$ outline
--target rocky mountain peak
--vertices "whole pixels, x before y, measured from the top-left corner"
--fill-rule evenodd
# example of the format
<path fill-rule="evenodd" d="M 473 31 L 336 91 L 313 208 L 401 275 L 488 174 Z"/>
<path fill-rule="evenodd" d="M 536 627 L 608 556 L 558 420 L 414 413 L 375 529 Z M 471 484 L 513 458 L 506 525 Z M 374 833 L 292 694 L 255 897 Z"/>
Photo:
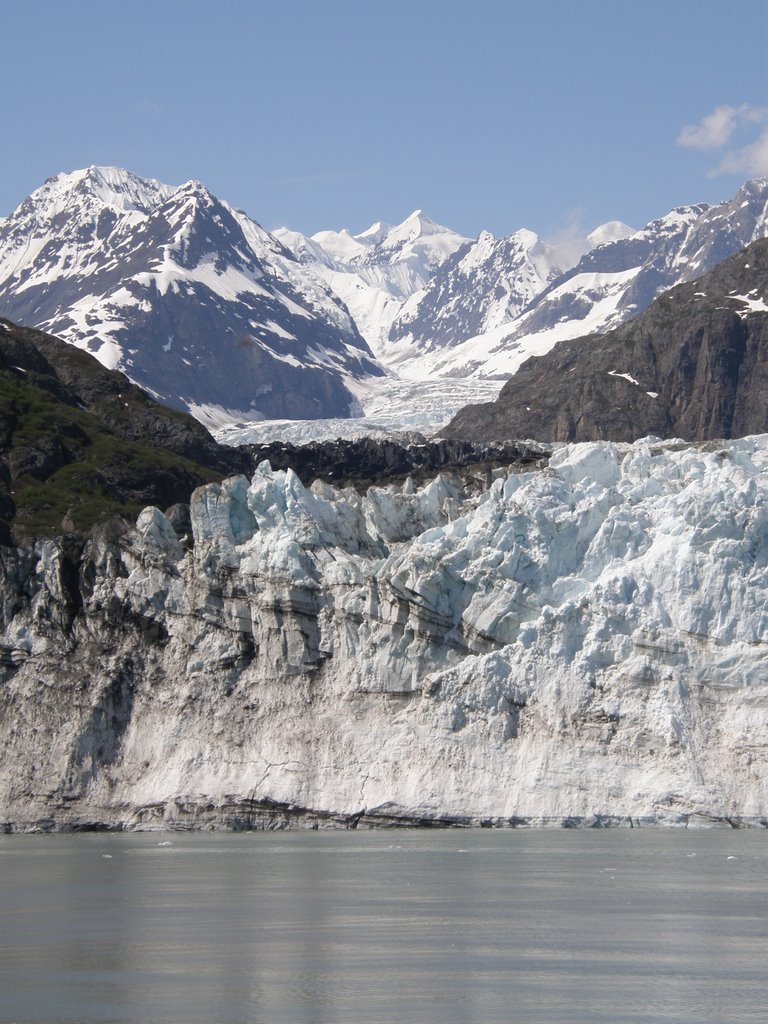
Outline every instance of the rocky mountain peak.
<path fill-rule="evenodd" d="M 393 225 L 380 221 L 376 221 L 366 230 L 354 236 L 356 240 L 365 244 L 375 245 L 383 239 L 393 229 Z"/>
<path fill-rule="evenodd" d="M 169 198 L 178 202 L 193 201 L 206 206 L 220 205 L 220 201 L 216 198 L 204 184 L 197 180 L 189 180 L 174 190 Z"/>
<path fill-rule="evenodd" d="M 420 209 L 416 209 L 398 226 L 390 231 L 390 236 L 397 237 L 400 233 L 412 238 L 418 237 L 425 234 L 433 234 L 449 230 L 448 229 L 435 223 Z"/>
<path fill-rule="evenodd" d="M 153 179 L 143 178 L 127 170 L 111 166 L 92 166 L 86 168 L 58 174 L 49 179 L 29 197 L 33 205 L 41 215 L 53 215 L 61 208 L 76 208 L 82 206 L 100 206 L 124 213 L 135 212 L 146 214 L 173 192 L 173 188 Z"/>
<path fill-rule="evenodd" d="M 621 221 L 617 220 L 612 220 L 600 225 L 588 234 L 586 239 L 590 248 L 595 248 L 601 245 L 608 244 L 629 237 L 635 233 L 635 229 Z"/>
<path fill-rule="evenodd" d="M 341 302 L 259 225 L 220 200 L 196 180 L 173 189 L 114 168 L 90 168 L 52 179 L 33 194 L 0 229 L 0 310 L 15 322 L 42 328 L 96 354 L 105 366 L 124 370 L 132 380 L 178 408 L 193 411 L 210 426 L 238 417 L 347 415 L 355 402 L 345 381 L 382 373 Z"/>

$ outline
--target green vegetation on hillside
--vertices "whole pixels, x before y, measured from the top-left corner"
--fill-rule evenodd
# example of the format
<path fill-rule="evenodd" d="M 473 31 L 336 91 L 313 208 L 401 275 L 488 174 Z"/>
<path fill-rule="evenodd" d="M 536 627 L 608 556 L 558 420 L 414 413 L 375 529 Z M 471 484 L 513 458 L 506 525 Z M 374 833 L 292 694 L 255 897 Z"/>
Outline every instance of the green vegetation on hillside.
<path fill-rule="evenodd" d="M 85 533 L 96 524 L 116 515 L 134 518 L 143 507 L 152 503 L 162 508 L 188 500 L 193 488 L 244 468 L 244 454 L 219 447 L 200 425 L 183 413 L 160 406 L 120 374 L 106 370 L 91 357 L 41 333 L 6 323 L 0 333 L 0 518 L 5 525 L 0 540 L 8 542 L 11 530 L 17 537 L 48 536 L 64 532 Z"/>

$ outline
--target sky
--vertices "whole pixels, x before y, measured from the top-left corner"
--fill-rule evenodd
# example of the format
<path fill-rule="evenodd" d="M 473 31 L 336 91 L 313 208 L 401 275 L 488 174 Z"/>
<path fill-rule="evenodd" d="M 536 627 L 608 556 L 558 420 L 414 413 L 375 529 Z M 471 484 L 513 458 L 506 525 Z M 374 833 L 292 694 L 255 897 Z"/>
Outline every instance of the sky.
<path fill-rule="evenodd" d="M 525 226 L 549 239 L 617 218 L 637 228 L 678 204 L 728 199 L 746 178 L 768 174 L 768 1 L 758 0 L 454 0 L 121 0 L 0 0 L 5 98 L 0 115 L 3 156 L 0 178 L 0 216 L 5 216 L 50 175 L 94 164 L 116 165 L 174 185 L 195 178 L 270 229 L 283 225 L 308 233 L 345 226 L 358 233 L 376 220 L 397 223 L 417 208 L 470 238 L 487 229 L 498 237 Z"/>

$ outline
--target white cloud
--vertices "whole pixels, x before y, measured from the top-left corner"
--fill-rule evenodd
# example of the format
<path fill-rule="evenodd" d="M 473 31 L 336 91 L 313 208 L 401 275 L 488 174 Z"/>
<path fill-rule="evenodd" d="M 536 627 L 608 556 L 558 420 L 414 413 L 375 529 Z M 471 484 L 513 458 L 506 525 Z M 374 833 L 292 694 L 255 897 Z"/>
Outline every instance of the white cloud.
<path fill-rule="evenodd" d="M 554 252 L 555 259 L 565 267 L 573 266 L 578 260 L 589 248 L 586 239 L 587 232 L 583 226 L 581 209 L 575 208 L 567 211 L 565 224 L 557 229 L 552 235 L 543 240 Z"/>
<path fill-rule="evenodd" d="M 722 174 L 742 174 L 748 177 L 755 177 L 768 176 L 768 129 L 764 129 L 756 141 L 740 149 L 733 150 L 725 154 L 719 164 L 709 172 L 710 177 Z"/>
<path fill-rule="evenodd" d="M 677 139 L 677 144 L 684 147 L 700 149 L 717 149 L 727 144 L 736 129 L 746 124 L 759 124 L 768 120 L 768 108 L 754 106 L 744 103 L 737 107 L 722 105 L 715 108 L 712 112 L 701 119 L 697 124 L 684 126 Z"/>

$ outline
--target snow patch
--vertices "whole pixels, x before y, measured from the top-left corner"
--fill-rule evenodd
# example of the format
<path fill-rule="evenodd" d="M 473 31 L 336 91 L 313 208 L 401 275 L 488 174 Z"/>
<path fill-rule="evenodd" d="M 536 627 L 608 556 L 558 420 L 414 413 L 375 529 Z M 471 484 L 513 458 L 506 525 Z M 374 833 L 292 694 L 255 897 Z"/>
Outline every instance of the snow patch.
<path fill-rule="evenodd" d="M 629 373 L 623 373 L 615 371 L 608 371 L 608 375 L 622 378 L 626 380 L 634 385 L 639 386 L 639 382 Z"/>

